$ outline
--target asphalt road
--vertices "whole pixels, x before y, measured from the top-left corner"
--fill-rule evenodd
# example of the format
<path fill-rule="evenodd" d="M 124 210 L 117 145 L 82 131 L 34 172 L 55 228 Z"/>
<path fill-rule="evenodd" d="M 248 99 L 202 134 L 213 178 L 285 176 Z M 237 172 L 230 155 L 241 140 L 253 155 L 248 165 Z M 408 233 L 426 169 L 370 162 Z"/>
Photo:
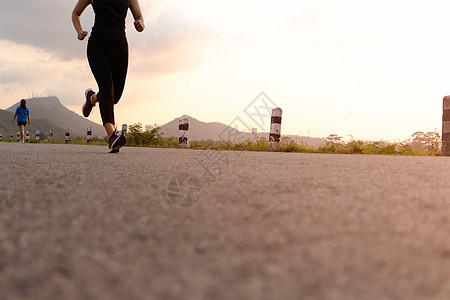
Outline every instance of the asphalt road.
<path fill-rule="evenodd" d="M 0 299 L 315 299 L 448 299 L 450 295 L 450 157 L 421 157 L 201 151 L 178 149 L 123 148 L 119 154 L 108 154 L 105 147 L 96 146 L 0 143 Z"/>

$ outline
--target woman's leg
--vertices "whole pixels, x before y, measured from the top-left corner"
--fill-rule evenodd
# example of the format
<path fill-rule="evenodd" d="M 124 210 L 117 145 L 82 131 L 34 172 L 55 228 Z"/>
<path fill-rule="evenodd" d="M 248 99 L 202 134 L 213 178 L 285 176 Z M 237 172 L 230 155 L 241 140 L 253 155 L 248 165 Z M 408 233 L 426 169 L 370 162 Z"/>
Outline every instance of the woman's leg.
<path fill-rule="evenodd" d="M 123 68 L 122 68 L 120 73 L 114 77 L 113 75 L 114 97 L 114 104 L 117 104 L 123 92 L 126 77 L 127 67 Z M 104 127 L 107 133 L 108 137 L 110 137 L 115 130 L 115 124 L 111 123 L 106 123 L 105 122 Z M 95 104 L 99 102 L 97 93 L 92 96 L 91 103 Z M 118 90 L 114 87 L 119 86 Z M 125 72 L 122 71 L 125 70 Z"/>
<path fill-rule="evenodd" d="M 114 127 L 114 109 L 113 111 L 114 99 L 113 92 L 114 88 L 110 65 L 106 55 L 108 51 L 108 48 L 94 43 L 89 42 L 87 50 L 88 59 L 91 70 L 98 84 L 99 92 L 94 95 L 92 103 L 99 102 L 100 111 L 104 127 L 109 137 L 115 131 L 110 129 Z"/>
<path fill-rule="evenodd" d="M 123 93 L 124 88 L 127 74 L 128 64 L 128 45 L 119 45 L 113 47 L 112 51 L 109 52 L 108 59 L 110 61 L 110 65 L 113 82 L 113 90 L 114 104 L 118 103 Z"/>
<path fill-rule="evenodd" d="M 21 141 L 24 141 L 24 130 L 25 126 L 24 125 L 20 125 L 19 127 L 20 129 L 20 133 Z"/>
<path fill-rule="evenodd" d="M 109 63 L 112 78 L 113 82 L 113 100 L 114 104 L 117 104 L 121 97 L 124 89 L 128 65 L 128 45 L 120 45 L 116 46 L 112 46 L 108 49 L 107 56 Z M 104 125 L 106 129 L 113 133 L 110 137 L 109 142 L 110 153 L 117 153 L 121 147 L 125 145 L 126 139 L 124 135 L 120 135 L 114 134 L 115 129 L 114 127 L 114 123 L 108 123 Z"/>
<path fill-rule="evenodd" d="M 115 125 L 111 123 L 106 123 L 103 125 L 107 133 L 108 139 L 115 131 Z"/>
<path fill-rule="evenodd" d="M 128 45 L 121 45 L 117 46 L 110 46 L 106 55 L 111 73 L 112 83 L 113 81 L 112 89 L 113 95 L 113 103 L 117 104 L 121 97 L 124 89 L 128 66 Z M 112 114 L 113 118 L 113 122 L 103 123 L 109 137 L 115 132 L 114 107 L 113 108 Z M 95 104 L 98 99 L 97 94 L 95 94 L 92 103 Z"/>

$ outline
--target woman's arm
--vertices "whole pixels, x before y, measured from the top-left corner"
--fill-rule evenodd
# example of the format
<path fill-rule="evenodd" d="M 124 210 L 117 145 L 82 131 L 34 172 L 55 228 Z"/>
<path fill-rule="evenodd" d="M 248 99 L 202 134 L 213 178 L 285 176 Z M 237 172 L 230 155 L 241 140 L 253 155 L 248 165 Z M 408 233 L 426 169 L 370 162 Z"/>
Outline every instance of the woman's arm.
<path fill-rule="evenodd" d="M 28 125 L 31 125 L 31 121 L 29 113 L 28 116 Z"/>
<path fill-rule="evenodd" d="M 139 4 L 138 0 L 129 0 L 129 6 L 132 13 L 133 17 L 135 21 L 134 24 L 135 28 L 138 32 L 142 32 L 145 28 L 144 21 L 141 10 Z"/>
<path fill-rule="evenodd" d="M 12 121 L 13 124 L 15 120 L 18 115 L 17 112 L 14 116 L 13 120 Z"/>
<path fill-rule="evenodd" d="M 81 20 L 80 22 L 80 17 L 83 12 L 88 5 L 91 4 L 90 0 L 78 0 L 78 1 L 72 13 L 72 21 L 75 29 L 78 35 L 78 40 L 82 40 L 86 37 L 88 33 L 82 29 Z"/>

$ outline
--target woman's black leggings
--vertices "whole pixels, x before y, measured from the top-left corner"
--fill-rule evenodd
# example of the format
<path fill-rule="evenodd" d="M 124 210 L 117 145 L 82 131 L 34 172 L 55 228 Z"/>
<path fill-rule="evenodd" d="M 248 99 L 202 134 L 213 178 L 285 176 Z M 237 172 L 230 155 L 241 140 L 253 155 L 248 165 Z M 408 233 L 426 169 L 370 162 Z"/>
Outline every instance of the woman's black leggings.
<path fill-rule="evenodd" d="M 98 85 L 99 92 L 97 93 L 103 125 L 107 123 L 115 124 L 114 115 L 114 104 L 117 104 L 122 95 L 124 88 L 128 65 L 128 45 L 103 45 L 88 41 L 87 54 L 90 67 L 93 74 Z"/>

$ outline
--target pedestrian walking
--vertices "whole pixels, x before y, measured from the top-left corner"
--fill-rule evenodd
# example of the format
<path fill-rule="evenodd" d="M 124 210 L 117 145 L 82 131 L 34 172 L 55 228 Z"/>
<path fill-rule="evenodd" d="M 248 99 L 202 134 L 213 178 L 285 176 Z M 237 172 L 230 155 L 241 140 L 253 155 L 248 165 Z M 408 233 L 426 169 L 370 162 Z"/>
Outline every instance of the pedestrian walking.
<path fill-rule="evenodd" d="M 24 133 L 24 129 L 28 122 L 28 125 L 32 124 L 31 123 L 30 114 L 29 110 L 26 105 L 26 101 L 23 99 L 21 99 L 20 104 L 21 105 L 17 107 L 15 114 L 12 121 L 13 124 L 17 117 L 17 125 L 19 126 L 20 132 L 20 142 L 24 144 L 24 138 L 25 134 Z"/>

